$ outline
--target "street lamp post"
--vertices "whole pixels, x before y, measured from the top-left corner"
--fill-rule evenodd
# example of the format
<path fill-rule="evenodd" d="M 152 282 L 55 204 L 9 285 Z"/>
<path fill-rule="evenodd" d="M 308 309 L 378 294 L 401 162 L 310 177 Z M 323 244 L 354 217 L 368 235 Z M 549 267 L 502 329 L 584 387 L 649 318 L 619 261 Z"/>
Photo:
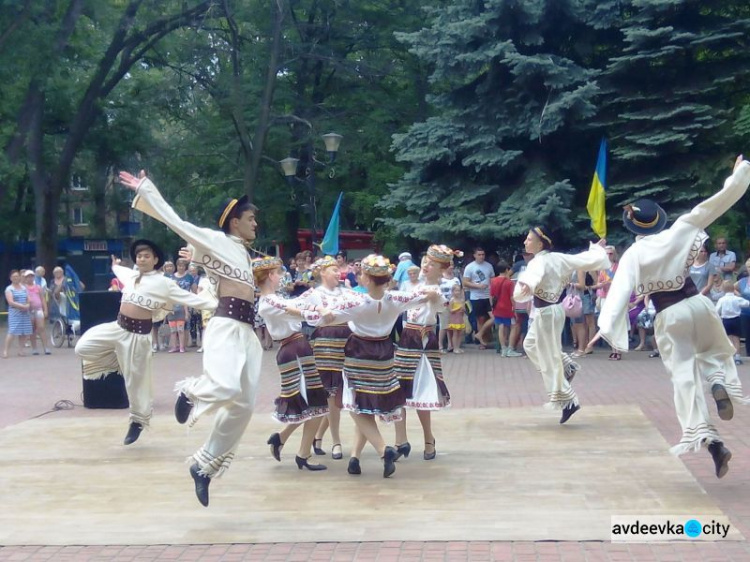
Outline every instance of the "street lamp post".
<path fill-rule="evenodd" d="M 315 165 L 329 169 L 328 177 L 332 179 L 335 175 L 335 170 L 333 166 L 343 136 L 335 133 L 329 133 L 322 136 L 328 157 L 327 163 L 315 159 L 313 148 L 309 146 L 305 154 L 304 162 L 298 158 L 290 157 L 285 158 L 279 162 L 283 173 L 290 185 L 296 181 L 304 184 L 309 198 L 308 203 L 310 218 L 312 254 L 316 253 L 315 243 L 317 234 L 316 191 Z"/>

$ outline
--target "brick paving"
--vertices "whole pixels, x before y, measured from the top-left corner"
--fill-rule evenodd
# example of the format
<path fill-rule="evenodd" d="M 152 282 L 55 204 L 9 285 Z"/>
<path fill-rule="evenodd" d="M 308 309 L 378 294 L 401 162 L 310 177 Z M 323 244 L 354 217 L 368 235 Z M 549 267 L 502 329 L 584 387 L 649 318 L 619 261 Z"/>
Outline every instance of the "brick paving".
<path fill-rule="evenodd" d="M 311 560 L 394 562 L 423 561 L 584 561 L 595 562 L 644 561 L 681 562 L 750 560 L 749 542 L 703 542 L 656 544 L 614 544 L 607 542 L 406 542 L 242 544 L 218 545 L 86 546 L 0 547 L 0 562 L 49 560 L 90 561 L 247 561 L 262 560 L 284 562 Z M 36 416 L 125 416 L 122 410 L 84 410 L 81 405 L 80 368 L 70 349 L 62 348 L 49 357 L 15 357 L 0 361 L 3 406 L 0 410 L 0 429 Z M 649 359 L 647 353 L 629 353 L 619 362 L 607 361 L 607 352 L 600 350 L 580 361 L 585 370 L 574 381 L 583 407 L 570 423 L 586 415 L 586 405 L 637 404 L 669 443 L 675 442 L 681 433 L 673 410 L 671 385 L 659 359 Z M 490 350 L 480 351 L 470 345 L 464 355 L 445 355 L 445 368 L 453 398 L 454 408 L 511 408 L 540 406 L 545 400 L 541 379 L 526 359 L 502 358 Z M 695 479 L 745 537 L 750 537 L 750 437 L 747 432 L 750 409 L 737 407 L 732 422 L 716 421 L 725 442 L 734 454 L 727 477 L 717 481 L 710 457 L 705 451 L 680 457 Z M 180 355 L 156 354 L 156 413 L 168 413 L 173 404 L 172 384 L 186 373 L 197 373 L 201 357 L 192 352 Z M 257 403 L 257 413 L 270 412 L 278 383 L 271 351 L 264 355 L 264 371 Z M 48 413 L 59 400 L 70 400 L 76 408 Z M 740 366 L 740 377 L 750 395 L 750 367 Z M 581 467 L 581 477 L 585 477 L 585 467 Z"/>

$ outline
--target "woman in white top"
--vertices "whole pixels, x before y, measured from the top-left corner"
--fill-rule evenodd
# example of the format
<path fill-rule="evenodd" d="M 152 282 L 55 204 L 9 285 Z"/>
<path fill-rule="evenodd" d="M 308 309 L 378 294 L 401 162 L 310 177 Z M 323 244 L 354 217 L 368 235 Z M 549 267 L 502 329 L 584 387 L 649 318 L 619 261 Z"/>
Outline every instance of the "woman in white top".
<path fill-rule="evenodd" d="M 328 403 L 329 411 L 326 419 L 321 423 L 312 446 L 316 454 L 326 454 L 320 447 L 325 432 L 330 426 L 332 442 L 332 459 L 339 460 L 343 457 L 340 434 L 340 418 L 342 406 L 342 397 L 343 381 L 342 374 L 344 363 L 344 347 L 352 331 L 345 321 L 335 325 L 329 325 L 316 328 L 312 335 L 312 345 L 318 370 L 324 386 L 328 392 Z M 341 271 L 337 260 L 330 256 L 326 256 L 313 263 L 313 275 L 321 280 L 319 285 L 303 294 L 300 298 L 311 304 L 330 309 L 335 308 L 343 302 L 351 291 L 340 284 Z"/>
<path fill-rule="evenodd" d="M 433 460 L 436 455 L 436 443 L 431 424 L 431 410 L 439 410 L 450 406 L 450 395 L 443 377 L 441 361 L 436 329 L 437 313 L 447 309 L 448 301 L 441 293 L 440 301 L 430 301 L 419 307 L 406 311 L 407 316 L 395 355 L 394 368 L 400 383 L 406 394 L 406 406 L 415 408 L 423 429 L 425 448 L 423 455 L 424 460 Z M 422 281 L 416 288 L 431 288 L 439 290 L 443 271 L 453 262 L 454 251 L 446 246 L 431 245 L 422 264 Z M 407 436 L 406 412 L 401 420 L 396 422 L 396 447 L 398 456 L 408 457 L 411 449 Z"/>
<path fill-rule="evenodd" d="M 513 297 L 516 302 L 526 302 L 533 299 L 535 309 L 532 315 L 533 321 L 524 342 L 524 349 L 534 365 L 541 373 L 548 394 L 550 407 L 562 410 L 561 424 L 565 423 L 580 408 L 578 398 L 565 375 L 564 359 L 561 344 L 561 337 L 566 316 L 559 302 L 563 290 L 569 282 L 572 272 L 579 269 L 589 270 L 604 269 L 611 267 L 604 248 L 605 241 L 601 240 L 598 244 L 591 244 L 589 250 L 575 255 L 567 255 L 550 251 L 553 245 L 551 237 L 540 226 L 530 230 L 524 242 L 525 250 L 534 256 L 524 271 L 519 274 Z"/>
<path fill-rule="evenodd" d="M 258 312 L 264 319 L 268 330 L 274 340 L 280 343 L 276 358 L 281 377 L 281 391 L 275 402 L 274 418 L 287 425 L 281 432 L 272 434 L 268 441 L 275 460 L 280 461 L 280 452 L 289 437 L 303 423 L 303 434 L 295 461 L 300 471 L 304 468 L 313 471 L 325 470 L 327 466 L 309 463 L 315 433 L 322 419 L 327 413 L 327 393 L 320 379 L 311 347 L 301 330 L 303 317 L 309 324 L 316 324 L 320 319 L 320 315 L 300 299 L 284 299 L 276 294 L 282 277 L 282 260 L 274 257 L 253 259 L 253 273 L 256 285 L 260 288 L 261 295 L 258 305 Z"/>
<path fill-rule="evenodd" d="M 112 255 L 112 271 L 124 285 L 117 321 L 98 325 L 86 331 L 76 345 L 75 352 L 83 361 L 83 377 L 89 379 L 101 378 L 114 371 L 120 371 L 123 375 L 130 405 L 130 425 L 123 444 L 128 445 L 136 441 L 144 427 L 149 425 L 153 405 L 151 330 L 154 317 L 164 315 L 175 304 L 190 306 L 200 309 L 216 309 L 216 301 L 207 293 L 200 296 L 180 288 L 174 281 L 163 276 L 158 270 L 163 262 L 163 254 L 157 245 L 147 240 L 137 240 L 131 245 L 130 254 L 139 271 L 119 265 L 121 261 Z"/>
<path fill-rule="evenodd" d="M 376 414 L 385 422 L 400 420 L 406 397 L 393 370 L 394 348 L 390 336 L 395 321 L 402 312 L 421 305 L 430 300 L 436 301 L 440 298 L 439 291 L 421 290 L 409 293 L 386 290 L 391 278 L 391 263 L 383 256 L 371 255 L 362 260 L 361 283 L 367 288 L 368 294 L 352 293 L 348 298 L 335 306 L 333 323 L 348 322 L 352 333 L 345 346 L 344 377 L 349 392 L 345 391 L 343 402 L 345 409 L 350 410 L 357 427 L 354 447 L 352 451 L 348 469 L 349 474 L 361 474 L 359 456 L 368 440 L 384 461 L 384 478 L 390 477 L 395 471 L 396 449 L 386 445 L 375 420 Z"/>

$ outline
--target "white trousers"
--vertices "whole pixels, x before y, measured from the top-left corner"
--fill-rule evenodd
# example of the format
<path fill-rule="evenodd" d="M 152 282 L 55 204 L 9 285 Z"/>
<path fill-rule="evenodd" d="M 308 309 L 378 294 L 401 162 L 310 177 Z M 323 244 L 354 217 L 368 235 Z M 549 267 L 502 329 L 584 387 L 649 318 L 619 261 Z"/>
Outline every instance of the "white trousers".
<path fill-rule="evenodd" d="M 117 322 L 110 322 L 92 327 L 85 332 L 76 344 L 75 352 L 83 361 L 83 377 L 89 379 L 100 378 L 113 371 L 119 371 L 123 375 L 130 405 L 130 421 L 148 427 L 152 412 L 153 400 L 151 334 L 142 335 L 129 332 L 120 327 Z"/>
<path fill-rule="evenodd" d="M 195 404 L 191 413 L 190 426 L 205 414 L 215 413 L 213 428 L 206 442 L 192 457 L 198 463 L 201 474 L 212 477 L 219 476 L 229 467 L 237 447 L 252 416 L 257 392 L 262 356 L 261 345 L 251 325 L 230 318 L 212 317 L 203 334 L 203 373 L 200 377 L 187 379 L 178 383 L 177 390 L 184 393 Z"/>
<path fill-rule="evenodd" d="M 573 405 L 578 405 L 578 398 L 564 374 L 563 356 L 561 339 L 565 320 L 565 315 L 561 305 L 558 304 L 536 309 L 534 319 L 524 340 L 524 350 L 537 370 L 541 372 L 545 388 L 548 394 L 549 402 L 548 406 L 557 409 L 563 409 Z"/>
<path fill-rule="evenodd" d="M 734 360 L 735 349 L 727 336 L 722 323 L 709 299 L 702 295 L 696 295 L 671 306 L 657 314 L 654 323 L 655 337 L 662 360 L 673 382 L 675 410 L 682 429 L 682 439 L 669 450 L 676 455 L 700 449 L 701 445 L 720 440 L 718 432 L 711 422 L 703 387 L 703 378 L 711 385 L 718 383 L 724 385 L 733 403 L 746 403 Z"/>

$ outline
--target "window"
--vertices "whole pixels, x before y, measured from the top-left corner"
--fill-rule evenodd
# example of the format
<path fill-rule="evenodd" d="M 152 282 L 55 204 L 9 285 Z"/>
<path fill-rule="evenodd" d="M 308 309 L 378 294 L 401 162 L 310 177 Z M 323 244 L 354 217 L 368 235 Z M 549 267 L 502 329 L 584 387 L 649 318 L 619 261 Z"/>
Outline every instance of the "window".
<path fill-rule="evenodd" d="M 88 187 L 82 184 L 82 180 L 80 176 L 74 174 L 71 178 L 71 191 L 88 191 Z"/>
<path fill-rule="evenodd" d="M 85 218 L 84 211 L 82 207 L 77 206 L 72 208 L 72 221 L 73 225 L 84 225 L 88 224 Z"/>

